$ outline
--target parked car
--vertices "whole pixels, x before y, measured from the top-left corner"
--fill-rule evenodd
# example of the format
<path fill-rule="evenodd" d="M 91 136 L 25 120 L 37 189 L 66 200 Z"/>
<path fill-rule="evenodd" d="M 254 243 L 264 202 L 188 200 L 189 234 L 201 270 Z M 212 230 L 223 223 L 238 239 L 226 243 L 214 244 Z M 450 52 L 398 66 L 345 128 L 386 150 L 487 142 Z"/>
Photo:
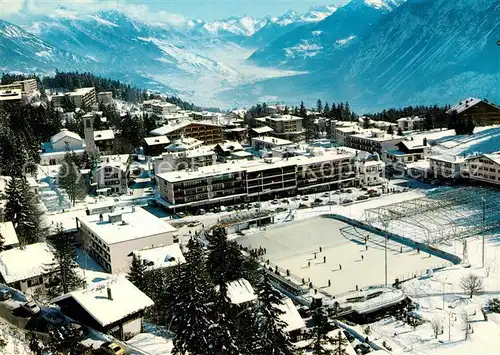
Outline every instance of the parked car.
<path fill-rule="evenodd" d="M 351 193 L 354 191 L 351 189 L 347 189 L 346 191 L 347 193 Z"/>
<path fill-rule="evenodd" d="M 227 212 L 230 212 L 234 210 L 235 209 L 231 206 L 227 206 L 226 209 Z"/>
<path fill-rule="evenodd" d="M 181 212 L 178 212 L 177 215 L 179 218 L 182 218 L 186 216 L 185 213 Z"/>
<path fill-rule="evenodd" d="M 0 301 L 4 301 L 9 299 L 12 298 L 12 294 L 11 294 L 10 290 L 6 289 L 0 289 Z"/>
<path fill-rule="evenodd" d="M 302 196 L 302 201 L 308 201 L 309 199 L 309 197 L 308 196 L 304 196 L 303 198 Z"/>
<path fill-rule="evenodd" d="M 39 306 L 33 301 L 28 301 L 30 302 L 27 302 L 21 306 L 22 309 L 27 312 L 31 315 L 37 315 L 41 310 Z"/>
<path fill-rule="evenodd" d="M 329 197 L 330 194 L 327 192 L 322 195 L 324 197 Z"/>
<path fill-rule="evenodd" d="M 306 205 L 301 203 L 300 205 L 299 203 L 298 209 L 305 209 L 310 207 Z"/>
<path fill-rule="evenodd" d="M 125 350 L 120 344 L 112 342 L 105 342 L 107 343 L 103 343 L 100 347 L 100 349 L 104 354 L 115 355 L 123 355 L 125 354 Z"/>
<path fill-rule="evenodd" d="M 342 193 L 340 192 L 342 191 L 338 190 L 336 192 L 335 190 L 335 195 L 338 195 Z"/>
<path fill-rule="evenodd" d="M 271 203 L 275 205 L 280 203 L 279 202 L 277 199 L 276 199 L 274 199 Z"/>
<path fill-rule="evenodd" d="M 206 214 L 206 211 L 203 209 L 199 209 L 197 212 L 198 215 L 202 215 Z"/>
<path fill-rule="evenodd" d="M 301 196 L 299 195 L 296 196 L 291 199 L 294 201 L 300 201 L 301 200 Z"/>
<path fill-rule="evenodd" d="M 259 203 L 255 203 L 254 206 L 256 208 L 260 208 L 261 206 L 261 204 Z"/>
<path fill-rule="evenodd" d="M 281 202 L 286 204 L 290 204 L 289 203 L 288 199 L 282 199 Z"/>
<path fill-rule="evenodd" d="M 311 312 L 309 308 L 310 307 L 304 306 L 300 306 L 299 308 L 298 306 L 298 311 L 301 317 L 304 318 L 309 318 L 311 316 Z"/>
<path fill-rule="evenodd" d="M 344 204 L 352 203 L 354 201 L 350 199 L 346 199 L 341 202 Z"/>
<path fill-rule="evenodd" d="M 314 201 L 314 203 L 319 203 L 317 204 L 323 203 L 323 200 L 319 198 L 316 198 Z"/>
<path fill-rule="evenodd" d="M 357 200 L 361 201 L 362 200 L 367 200 L 369 197 L 365 195 L 360 195 L 362 196 L 358 196 L 357 199 Z"/>

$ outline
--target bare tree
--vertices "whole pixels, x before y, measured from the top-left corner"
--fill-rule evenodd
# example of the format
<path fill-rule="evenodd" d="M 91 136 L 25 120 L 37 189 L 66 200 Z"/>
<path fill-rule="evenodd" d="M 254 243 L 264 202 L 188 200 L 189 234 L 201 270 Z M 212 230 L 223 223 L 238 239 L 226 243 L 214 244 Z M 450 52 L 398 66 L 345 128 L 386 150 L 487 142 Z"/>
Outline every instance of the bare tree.
<path fill-rule="evenodd" d="M 441 318 L 434 318 L 431 322 L 432 327 L 435 338 L 437 339 L 439 335 L 443 333 L 443 322 Z"/>
<path fill-rule="evenodd" d="M 467 275 L 469 276 L 464 276 L 461 280 L 460 285 L 464 291 L 468 293 L 470 296 L 470 298 L 472 298 L 474 294 L 478 294 L 483 288 L 483 283 L 481 278 L 476 275 L 472 274 Z"/>

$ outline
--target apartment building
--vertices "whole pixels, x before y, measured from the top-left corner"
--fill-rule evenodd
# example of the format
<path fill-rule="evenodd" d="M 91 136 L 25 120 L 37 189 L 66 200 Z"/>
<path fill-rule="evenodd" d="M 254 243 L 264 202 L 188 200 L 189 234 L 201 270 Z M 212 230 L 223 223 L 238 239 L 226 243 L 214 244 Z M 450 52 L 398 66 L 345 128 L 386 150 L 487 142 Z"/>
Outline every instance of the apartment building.
<path fill-rule="evenodd" d="M 114 150 L 115 135 L 113 130 L 111 129 L 107 129 L 109 130 L 101 130 L 95 131 L 93 132 L 95 144 L 101 154 L 112 154 Z"/>
<path fill-rule="evenodd" d="M 179 152 L 170 152 L 164 153 L 159 157 L 154 158 L 153 162 L 155 174 L 159 174 L 174 171 L 190 169 L 196 169 L 202 167 L 216 165 L 217 156 L 214 150 L 201 148 Z"/>
<path fill-rule="evenodd" d="M 93 87 L 87 87 L 85 88 L 80 88 L 68 93 L 61 94 L 57 94 L 52 96 L 52 102 L 55 107 L 61 107 L 64 97 L 69 98 L 77 108 L 81 108 L 82 106 L 89 107 L 97 103 L 95 88 Z"/>
<path fill-rule="evenodd" d="M 412 117 L 404 117 L 397 120 L 398 128 L 402 130 L 402 131 L 421 130 L 423 127 L 424 117 L 414 116 Z"/>
<path fill-rule="evenodd" d="M 345 145 L 347 137 L 350 135 L 360 133 L 362 130 L 356 123 L 352 122 L 339 122 L 333 127 L 333 131 L 332 133 L 335 140 L 338 145 L 343 146 Z"/>
<path fill-rule="evenodd" d="M 477 183 L 484 183 L 493 185 L 500 186 L 500 152 L 490 154 L 486 154 L 474 156 L 467 159 L 467 169 L 470 180 Z"/>
<path fill-rule="evenodd" d="M 113 193 L 122 194 L 126 193 L 128 190 L 128 181 L 130 157 L 129 155 L 116 155 L 112 156 L 101 156 L 99 165 L 93 174 L 92 179 L 94 184 L 96 184 L 98 194 L 108 195 Z"/>
<path fill-rule="evenodd" d="M 35 92 L 38 88 L 36 79 L 25 79 L 27 80 L 16 81 L 11 84 L 0 85 L 0 90 L 21 90 L 21 93 L 25 95 L 29 95 Z"/>
<path fill-rule="evenodd" d="M 386 132 L 381 130 L 371 130 L 360 133 L 347 135 L 345 144 L 346 146 L 357 150 L 364 151 L 372 153 L 377 152 L 381 157 L 385 157 L 385 151 L 393 150 L 394 146 L 403 141 L 404 137 L 395 136 L 386 134 Z"/>
<path fill-rule="evenodd" d="M 316 151 L 311 156 L 299 156 L 282 159 L 271 158 L 251 161 L 238 161 L 201 168 L 191 171 L 176 171 L 157 175 L 158 189 L 160 197 L 159 202 L 170 208 L 204 206 L 216 205 L 222 203 L 235 203 L 293 195 L 304 192 L 315 191 L 326 191 L 331 188 L 337 188 L 345 186 L 352 186 L 356 184 L 355 170 L 351 160 L 356 153 L 342 149 Z"/>
<path fill-rule="evenodd" d="M 262 136 L 264 137 L 256 137 L 251 139 L 252 148 L 257 151 L 262 150 L 270 150 L 275 149 L 281 147 L 289 147 L 294 145 L 295 144 L 291 141 L 285 139 L 272 137 Z"/>
<path fill-rule="evenodd" d="M 175 105 L 167 102 L 158 102 L 160 103 L 155 103 L 151 105 L 151 109 L 153 113 L 154 114 L 162 116 L 163 115 L 167 115 L 175 113 L 180 109 Z"/>
<path fill-rule="evenodd" d="M 129 255 L 134 251 L 148 247 L 173 244 L 175 228 L 166 222 L 160 219 L 141 208 L 132 207 L 128 209 L 123 209 L 110 213 L 91 215 L 76 218 L 76 222 L 80 240 L 86 247 L 92 257 L 107 271 L 111 273 L 127 272 L 130 265 Z"/>
<path fill-rule="evenodd" d="M 277 137 L 282 137 L 288 139 L 295 140 L 303 136 L 305 132 L 303 128 L 303 119 L 304 118 L 290 115 L 273 114 L 272 116 L 265 117 L 266 125 L 272 128 L 274 132 L 272 133 Z"/>
<path fill-rule="evenodd" d="M 13 89 L 4 89 L 0 88 L 0 102 L 19 102 L 19 104 L 22 100 L 22 94 L 21 89 L 17 88 Z"/>
<path fill-rule="evenodd" d="M 466 167 L 466 159 L 462 157 L 458 156 L 448 155 L 443 155 L 431 156 L 428 158 L 429 162 L 429 170 L 430 176 L 427 178 L 438 178 L 455 180 L 461 178 Z"/>
<path fill-rule="evenodd" d="M 201 141 L 206 145 L 216 144 L 224 142 L 224 136 L 223 127 L 216 124 L 205 122 L 195 122 L 186 121 L 176 124 L 169 124 L 158 128 L 150 132 L 152 136 L 166 136 L 171 142 L 179 139 L 182 137 L 187 137 L 194 138 Z"/>

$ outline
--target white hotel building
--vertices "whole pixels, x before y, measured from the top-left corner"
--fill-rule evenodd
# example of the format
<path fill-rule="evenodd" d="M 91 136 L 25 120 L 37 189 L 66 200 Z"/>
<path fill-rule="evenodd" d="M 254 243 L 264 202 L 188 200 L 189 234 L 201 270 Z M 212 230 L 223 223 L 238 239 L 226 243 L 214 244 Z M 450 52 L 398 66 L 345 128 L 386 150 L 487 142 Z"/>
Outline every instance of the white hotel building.
<path fill-rule="evenodd" d="M 189 171 L 175 171 L 157 175 L 159 197 L 158 201 L 168 208 L 174 208 L 212 206 L 224 203 L 238 203 L 306 193 L 323 191 L 357 185 L 363 177 L 356 173 L 364 170 L 354 165 L 355 151 L 347 149 L 338 148 L 330 150 L 315 150 L 308 156 L 297 156 L 284 159 L 271 158 L 258 160 L 241 161 L 204 167 Z"/>
<path fill-rule="evenodd" d="M 77 227 L 80 233 L 79 237 L 81 242 L 92 257 L 107 271 L 111 273 L 127 272 L 130 265 L 130 254 L 134 251 L 149 247 L 171 245 L 174 241 L 174 233 L 176 229 L 166 222 L 160 219 L 141 208 L 133 208 L 118 210 L 112 213 L 89 215 L 82 217 L 76 217 Z"/>

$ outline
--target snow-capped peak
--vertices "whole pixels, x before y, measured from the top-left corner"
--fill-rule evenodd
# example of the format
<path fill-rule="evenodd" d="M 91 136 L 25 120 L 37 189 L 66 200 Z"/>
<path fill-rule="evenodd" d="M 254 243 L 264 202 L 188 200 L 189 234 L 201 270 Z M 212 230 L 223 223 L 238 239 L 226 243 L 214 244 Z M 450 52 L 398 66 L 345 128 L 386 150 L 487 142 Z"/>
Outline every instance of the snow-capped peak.
<path fill-rule="evenodd" d="M 387 11 L 391 11 L 398 7 L 402 4 L 406 2 L 406 0 L 352 0 L 346 5 L 353 6 L 361 6 L 359 5 L 371 7 L 380 10 Z"/>

